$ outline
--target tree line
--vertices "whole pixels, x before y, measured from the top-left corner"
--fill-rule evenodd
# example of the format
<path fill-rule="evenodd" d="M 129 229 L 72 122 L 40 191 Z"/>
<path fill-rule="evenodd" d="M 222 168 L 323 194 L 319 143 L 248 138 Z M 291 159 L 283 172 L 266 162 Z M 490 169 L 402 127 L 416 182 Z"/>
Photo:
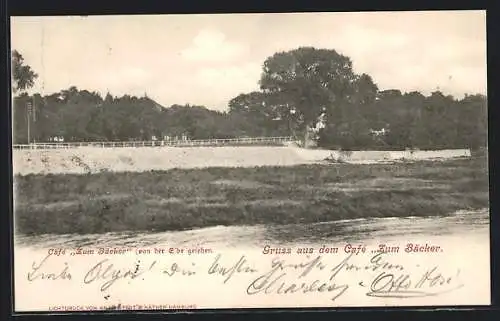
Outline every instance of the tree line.
<path fill-rule="evenodd" d="M 21 94 L 14 99 L 13 140 L 15 144 L 28 143 L 28 120 L 30 124 L 30 142 L 46 142 L 55 137 L 63 137 L 65 142 L 102 141 L 148 141 L 152 139 L 172 139 L 184 137 L 188 139 L 228 138 L 285 135 L 284 131 L 277 130 L 272 127 L 264 128 L 250 123 L 244 115 L 220 112 L 208 109 L 203 106 L 189 105 L 175 105 L 165 108 L 146 96 L 140 97 L 125 95 L 121 97 L 113 97 L 109 94 L 102 98 L 99 93 L 79 90 L 75 87 L 47 96 Z M 31 113 L 27 107 L 31 104 L 35 107 Z"/>
<path fill-rule="evenodd" d="M 50 95 L 28 95 L 25 91 L 33 86 L 38 76 L 24 61 L 22 55 L 15 50 L 12 55 L 13 89 L 15 96 L 13 104 L 13 143 L 20 144 L 30 141 L 43 142 L 55 137 L 64 137 L 64 141 L 117 141 L 162 139 L 166 137 L 186 137 L 190 139 L 227 138 L 265 136 L 294 136 L 306 145 L 316 144 L 322 147 L 348 149 L 461 148 L 481 148 L 487 145 L 487 97 L 481 94 L 467 95 L 460 100 L 438 91 L 426 96 L 418 92 L 403 93 L 396 89 L 380 91 L 370 75 L 354 73 L 350 58 L 330 49 L 318 49 L 311 47 L 302 47 L 288 52 L 279 52 L 267 58 L 264 63 L 258 91 L 241 94 L 229 101 L 227 112 L 210 110 L 203 106 L 175 105 L 165 108 L 146 96 L 142 97 L 129 96 L 113 97 L 108 93 L 104 98 L 98 93 L 72 87 Z M 28 136 L 28 121 L 30 132 Z"/>

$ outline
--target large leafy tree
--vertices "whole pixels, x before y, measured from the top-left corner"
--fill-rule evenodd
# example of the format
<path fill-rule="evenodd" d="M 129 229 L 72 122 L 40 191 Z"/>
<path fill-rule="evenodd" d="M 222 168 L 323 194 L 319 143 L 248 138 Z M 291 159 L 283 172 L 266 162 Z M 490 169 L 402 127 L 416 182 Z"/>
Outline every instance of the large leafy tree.
<path fill-rule="evenodd" d="M 12 69 L 13 85 L 12 85 L 14 94 L 17 94 L 30 88 L 34 86 L 35 81 L 38 77 L 38 74 L 28 65 L 24 63 L 24 58 L 17 50 L 13 50 L 11 58 Z"/>
<path fill-rule="evenodd" d="M 16 50 L 11 51 L 11 60 L 12 92 L 15 97 L 13 100 L 13 107 L 16 112 L 13 115 L 13 138 L 15 142 L 24 142 L 28 141 L 27 121 L 31 121 L 27 114 L 27 109 L 22 107 L 28 106 L 27 103 L 33 99 L 27 95 L 26 91 L 33 87 L 38 76 L 29 65 L 25 64 L 23 56 Z"/>
<path fill-rule="evenodd" d="M 340 105 L 344 101 L 351 99 L 356 94 L 355 85 L 358 78 L 353 71 L 351 59 L 333 50 L 325 49 L 318 49 L 311 47 L 302 47 L 286 52 L 279 52 L 265 60 L 259 86 L 269 97 L 271 104 L 281 119 L 292 120 L 302 134 L 302 138 L 305 145 L 309 140 L 310 129 L 316 126 L 320 120 L 320 116 L 330 109 Z"/>

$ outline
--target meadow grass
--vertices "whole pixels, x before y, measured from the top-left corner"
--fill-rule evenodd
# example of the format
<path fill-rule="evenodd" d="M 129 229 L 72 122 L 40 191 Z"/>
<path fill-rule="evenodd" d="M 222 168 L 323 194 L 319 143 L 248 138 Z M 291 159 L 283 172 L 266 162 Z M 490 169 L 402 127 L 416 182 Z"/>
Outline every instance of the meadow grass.
<path fill-rule="evenodd" d="M 162 171 L 115 173 L 109 172 L 85 175 L 36 175 L 16 176 L 14 180 L 15 196 L 15 226 L 18 233 L 35 235 L 39 234 L 96 233 L 124 231 L 166 231 L 218 225 L 237 225 L 307 223 L 366 217 L 436 216 L 450 214 L 459 209 L 479 209 L 488 207 L 488 175 L 485 157 L 435 162 L 364 165 L 348 164 L 306 165 L 285 167 L 178 169 Z"/>

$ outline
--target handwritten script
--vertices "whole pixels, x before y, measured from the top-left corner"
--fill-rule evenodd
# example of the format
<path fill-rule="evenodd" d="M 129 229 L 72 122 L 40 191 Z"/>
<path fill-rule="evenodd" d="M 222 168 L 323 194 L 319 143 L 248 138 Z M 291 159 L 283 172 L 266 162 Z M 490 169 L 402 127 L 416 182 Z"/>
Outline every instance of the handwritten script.
<path fill-rule="evenodd" d="M 128 263 L 115 262 L 113 257 L 96 260 L 89 258 L 85 261 L 88 266 L 81 267 L 77 270 L 58 256 L 49 254 L 40 260 L 34 260 L 25 278 L 31 283 L 40 282 L 80 282 L 85 286 L 95 286 L 98 291 L 108 293 L 119 284 L 126 285 L 142 281 L 147 277 L 153 276 L 158 286 L 164 279 L 183 278 L 192 278 L 193 283 L 197 280 L 206 280 L 222 286 L 233 284 L 235 291 L 241 291 L 249 296 L 325 295 L 330 301 L 335 301 L 354 290 L 370 297 L 403 299 L 407 298 L 435 296 L 457 290 L 463 286 L 460 277 L 460 270 L 442 271 L 438 265 L 428 266 L 409 266 L 393 261 L 397 259 L 383 252 L 361 258 L 352 253 L 342 257 L 321 256 L 291 257 L 277 256 L 253 261 L 244 255 L 238 257 L 215 254 L 211 256 L 202 264 L 195 260 L 188 264 L 185 260 L 177 261 L 173 258 L 158 258 L 148 261 L 143 259 Z"/>

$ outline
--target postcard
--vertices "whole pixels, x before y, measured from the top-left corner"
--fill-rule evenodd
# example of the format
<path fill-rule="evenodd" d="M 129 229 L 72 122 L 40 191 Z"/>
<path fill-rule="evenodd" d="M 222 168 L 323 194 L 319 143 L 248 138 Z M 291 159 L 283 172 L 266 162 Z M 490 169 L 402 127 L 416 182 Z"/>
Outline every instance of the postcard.
<path fill-rule="evenodd" d="M 418 11 L 412 12 L 367 12 L 74 16 L 31 16 L 11 17 L 13 198 L 14 218 L 14 312 L 43 312 L 235 309 L 264 308 L 413 307 L 490 305 L 490 267 L 486 57 L 486 11 Z"/>

